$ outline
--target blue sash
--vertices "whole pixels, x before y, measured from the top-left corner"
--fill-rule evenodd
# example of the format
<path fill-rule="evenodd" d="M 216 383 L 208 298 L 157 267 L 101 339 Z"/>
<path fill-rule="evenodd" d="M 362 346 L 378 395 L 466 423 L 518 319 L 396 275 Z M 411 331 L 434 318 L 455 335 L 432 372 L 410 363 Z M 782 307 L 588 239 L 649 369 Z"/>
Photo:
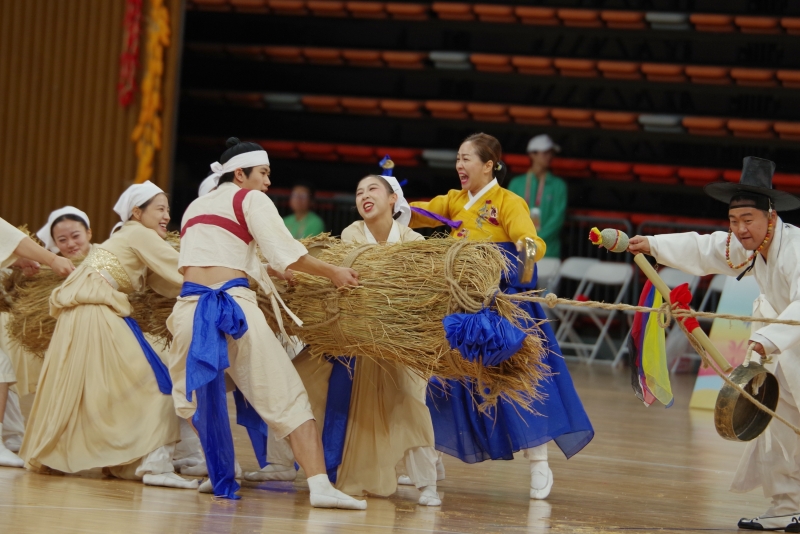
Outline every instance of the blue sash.
<path fill-rule="evenodd" d="M 230 429 L 225 387 L 224 372 L 230 366 L 226 334 L 237 340 L 246 333 L 248 326 L 243 310 L 226 291 L 233 287 L 250 287 L 246 278 L 238 278 L 226 282 L 222 287 L 215 289 L 189 282 L 184 282 L 180 297 L 200 296 L 194 315 L 193 334 L 186 362 L 186 381 L 187 399 L 192 401 L 192 393 L 196 392 L 197 409 L 193 417 L 193 423 L 198 432 L 205 453 L 209 473 L 215 496 L 233 499 L 239 498 L 235 493 L 240 487 L 235 478 L 235 459 L 232 435 Z"/>
<path fill-rule="evenodd" d="M 123 318 L 136 338 L 144 354 L 154 373 L 160 392 L 166 395 L 171 395 L 172 391 L 172 382 L 167 368 L 153 349 L 144 336 L 137 322 L 132 317 L 125 317 Z"/>

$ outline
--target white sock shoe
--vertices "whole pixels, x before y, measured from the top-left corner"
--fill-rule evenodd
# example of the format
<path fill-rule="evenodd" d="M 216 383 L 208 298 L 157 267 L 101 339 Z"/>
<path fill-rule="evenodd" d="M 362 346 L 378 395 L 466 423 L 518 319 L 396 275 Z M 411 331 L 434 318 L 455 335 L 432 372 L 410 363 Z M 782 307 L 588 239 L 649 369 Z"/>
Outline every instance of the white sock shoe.
<path fill-rule="evenodd" d="M 198 488 L 198 492 L 202 493 L 213 494 L 213 486 L 209 477 L 201 483 Z M 243 472 L 240 465 L 237 460 L 235 464 L 235 479 L 241 480 L 243 476 Z"/>
<path fill-rule="evenodd" d="M 411 486 L 415 485 L 414 483 L 408 475 L 400 475 L 397 480 L 398 485 Z"/>
<path fill-rule="evenodd" d="M 13 452 L 18 453 L 21 447 L 22 439 L 18 435 L 14 435 L 9 438 L 5 441 L 5 445 L 7 449 Z"/>
<path fill-rule="evenodd" d="M 418 501 L 418 504 L 426 506 L 441 506 L 441 499 L 439 495 L 436 490 L 436 485 L 423 487 L 422 492 Z"/>
<path fill-rule="evenodd" d="M 195 480 L 187 480 L 172 472 L 173 473 L 151 474 L 145 474 L 143 477 L 143 482 L 145 485 L 167 487 L 183 489 L 197 489 L 199 485 L 199 481 Z"/>
<path fill-rule="evenodd" d="M 0 466 L 8 467 L 12 467 L 23 468 L 25 463 L 19 456 L 5 447 L 1 442 L 0 445 Z"/>
<path fill-rule="evenodd" d="M 298 475 L 293 465 L 292 467 L 276 464 L 269 464 L 257 472 L 246 472 L 244 475 L 244 479 L 248 481 L 255 481 L 259 482 L 266 481 L 294 481 Z"/>
<path fill-rule="evenodd" d="M 310 491 L 310 502 L 313 507 L 318 508 L 334 508 L 356 510 L 365 510 L 367 507 L 367 502 L 363 500 L 358 500 L 334 488 L 331 484 L 326 474 L 320 474 L 307 478 Z"/>
<path fill-rule="evenodd" d="M 553 475 L 547 461 L 530 461 L 531 478 L 530 489 L 530 498 L 535 499 L 546 499 L 550 493 L 553 483 Z"/>
<path fill-rule="evenodd" d="M 204 461 L 191 465 L 185 465 L 180 468 L 181 474 L 189 476 L 203 477 L 208 476 L 207 463 Z"/>

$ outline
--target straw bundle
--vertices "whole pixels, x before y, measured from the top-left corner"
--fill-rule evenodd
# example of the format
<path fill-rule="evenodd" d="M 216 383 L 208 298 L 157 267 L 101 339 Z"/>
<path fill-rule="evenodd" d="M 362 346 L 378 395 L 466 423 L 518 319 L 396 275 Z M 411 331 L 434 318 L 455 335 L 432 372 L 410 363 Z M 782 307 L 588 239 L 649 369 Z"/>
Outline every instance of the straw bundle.
<path fill-rule="evenodd" d="M 475 312 L 493 301 L 503 272 L 507 269 L 505 257 L 499 249 L 490 243 L 458 241 L 452 239 L 435 238 L 422 241 L 390 245 L 349 245 L 337 241 L 318 253 L 318 259 L 337 265 L 351 266 L 359 273 L 360 287 L 338 291 L 327 279 L 296 273 L 296 285 L 289 287 L 282 283 L 281 296 L 291 310 L 303 320 L 304 326 L 299 328 L 284 313 L 283 322 L 288 333 L 307 343 L 314 356 L 333 355 L 369 357 L 377 361 L 389 360 L 401 363 L 423 378 L 436 377 L 461 380 L 476 379 L 485 393 L 484 410 L 502 396 L 526 406 L 539 397 L 537 383 L 548 371 L 542 360 L 545 349 L 539 334 L 540 330 L 526 313 L 509 301 L 499 299 L 493 304 L 500 314 L 529 333 L 522 350 L 499 366 L 485 367 L 478 362 L 469 362 L 451 348 L 445 336 L 442 320 L 446 315 L 456 312 Z M 273 327 L 276 323 L 268 297 L 261 294 L 259 300 L 262 309 Z"/>
<path fill-rule="evenodd" d="M 27 284 L 31 279 L 25 276 L 21 269 L 13 268 L 7 270 L 0 273 L 0 313 L 11 311 L 14 301 L 18 295 L 18 288 Z M 34 235 L 30 234 L 25 224 L 17 228 L 37 243 L 41 245 L 41 241 Z"/>

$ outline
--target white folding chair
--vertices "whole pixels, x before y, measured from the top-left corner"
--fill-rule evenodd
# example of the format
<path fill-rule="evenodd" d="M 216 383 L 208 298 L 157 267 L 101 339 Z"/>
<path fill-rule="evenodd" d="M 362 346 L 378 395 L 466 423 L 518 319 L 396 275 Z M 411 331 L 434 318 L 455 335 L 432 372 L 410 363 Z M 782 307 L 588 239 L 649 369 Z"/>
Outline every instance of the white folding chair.
<path fill-rule="evenodd" d="M 611 349 L 612 354 L 616 354 L 617 350 L 616 346 L 610 337 L 608 331 L 618 310 L 604 310 L 586 307 L 571 307 L 558 314 L 561 320 L 556 336 L 561 348 L 575 350 L 578 357 L 590 362 L 594 361 L 604 340 Z M 617 304 L 621 302 L 631 282 L 633 274 L 633 269 L 631 265 L 623 263 L 598 262 L 590 266 L 575 293 L 574 298 L 583 295 L 591 296 L 594 289 L 598 286 L 619 288 L 613 303 Z M 584 342 L 574 329 L 574 324 L 577 319 L 583 316 L 588 317 L 599 330 L 597 338 L 591 343 Z"/>
<path fill-rule="evenodd" d="M 558 272 L 562 263 L 560 259 L 556 258 L 549 258 L 545 257 L 537 262 L 537 272 L 538 276 L 536 289 L 548 290 L 544 292 L 548 292 L 551 288 L 550 282 Z"/>

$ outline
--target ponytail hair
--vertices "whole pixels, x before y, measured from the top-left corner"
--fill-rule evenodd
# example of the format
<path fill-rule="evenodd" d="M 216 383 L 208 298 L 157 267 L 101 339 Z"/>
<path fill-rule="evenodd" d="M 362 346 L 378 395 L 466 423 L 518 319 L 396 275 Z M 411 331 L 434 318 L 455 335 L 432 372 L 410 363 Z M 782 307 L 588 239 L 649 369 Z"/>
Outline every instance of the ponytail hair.
<path fill-rule="evenodd" d="M 483 163 L 490 161 L 493 163 L 493 176 L 497 181 L 500 186 L 504 185 L 507 175 L 507 166 L 502 160 L 502 148 L 498 139 L 488 134 L 482 133 L 477 133 L 469 136 L 463 141 L 472 143 L 478 156 Z"/>

